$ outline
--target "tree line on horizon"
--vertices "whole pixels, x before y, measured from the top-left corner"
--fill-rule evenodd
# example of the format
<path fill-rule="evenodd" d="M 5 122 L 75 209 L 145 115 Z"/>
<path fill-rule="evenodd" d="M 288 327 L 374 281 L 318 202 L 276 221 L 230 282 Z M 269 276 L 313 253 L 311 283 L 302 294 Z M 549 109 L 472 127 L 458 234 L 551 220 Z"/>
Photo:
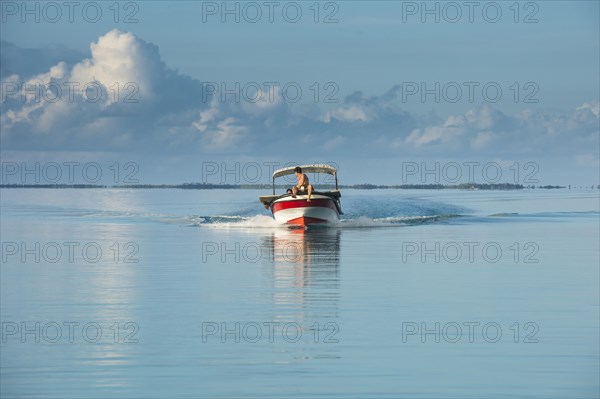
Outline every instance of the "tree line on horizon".
<path fill-rule="evenodd" d="M 0 188 L 18 188 L 85 189 L 118 188 L 143 189 L 192 189 L 196 190 L 200 189 L 261 189 L 270 190 L 273 186 L 270 184 L 224 184 L 202 183 L 184 183 L 180 184 L 145 184 L 111 185 L 113 186 L 94 184 L 0 184 Z M 557 189 L 588 188 L 587 186 L 575 186 L 543 185 L 539 186 L 508 183 L 464 183 L 451 185 L 441 184 L 412 184 L 390 185 L 379 185 L 364 183 L 363 184 L 345 185 L 339 185 L 339 189 L 359 189 L 363 190 L 382 189 L 431 189 L 435 190 L 448 189 L 471 190 L 510 190 L 533 189 Z M 330 184 L 318 185 L 317 189 L 333 189 L 336 187 Z M 275 185 L 276 189 L 286 190 L 290 186 L 284 185 Z M 595 189 L 600 189 L 600 185 L 596 185 Z M 594 188 L 593 184 L 590 188 Z"/>

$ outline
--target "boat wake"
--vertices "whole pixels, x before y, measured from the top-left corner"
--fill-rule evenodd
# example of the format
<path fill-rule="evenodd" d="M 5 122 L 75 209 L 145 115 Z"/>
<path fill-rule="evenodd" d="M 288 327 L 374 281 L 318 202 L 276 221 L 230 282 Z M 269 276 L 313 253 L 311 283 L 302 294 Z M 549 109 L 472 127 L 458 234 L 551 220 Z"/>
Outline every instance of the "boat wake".
<path fill-rule="evenodd" d="M 194 216 L 190 217 L 190 221 L 191 225 L 199 227 L 220 228 L 274 228 L 285 227 L 275 221 L 272 217 L 264 215 L 256 215 L 252 216 Z"/>
<path fill-rule="evenodd" d="M 457 214 L 451 215 L 406 216 L 374 218 L 363 216 L 355 218 L 342 219 L 339 223 L 331 224 L 324 224 L 319 226 L 331 228 L 351 229 L 358 228 L 367 228 L 390 227 L 405 226 L 447 222 L 448 220 L 462 216 Z M 288 228 L 289 226 L 278 223 L 272 217 L 264 215 L 256 215 L 248 217 L 236 216 L 198 216 L 190 217 L 190 224 L 197 227 L 220 228 L 240 228 L 244 229 L 251 228 L 264 228 L 268 229 L 279 228 Z"/>
<path fill-rule="evenodd" d="M 363 217 L 359 217 L 355 219 L 350 219 L 342 220 L 342 226 L 347 228 L 378 227 L 403 226 L 408 225 L 418 225 L 432 223 L 439 223 L 448 221 L 451 219 L 460 217 L 463 215 L 455 214 L 450 215 L 435 215 L 419 216 L 421 215 L 413 216 L 400 216 L 376 218 Z"/>
<path fill-rule="evenodd" d="M 396 227 L 457 222 L 470 213 L 468 209 L 453 206 L 439 202 L 417 198 L 372 198 L 358 195 L 346 201 L 344 212 L 340 221 L 320 224 L 314 226 L 341 229 Z M 286 229 L 290 227 L 278 222 L 266 211 L 260 213 L 254 203 L 237 205 L 237 210 L 228 214 L 205 215 L 166 212 L 140 212 L 136 210 L 105 210 L 83 209 L 68 212 L 68 216 L 74 216 L 111 223 L 152 223 L 156 222 L 184 226 L 219 229 Z M 53 209 L 51 214 L 67 216 L 58 209 Z"/>

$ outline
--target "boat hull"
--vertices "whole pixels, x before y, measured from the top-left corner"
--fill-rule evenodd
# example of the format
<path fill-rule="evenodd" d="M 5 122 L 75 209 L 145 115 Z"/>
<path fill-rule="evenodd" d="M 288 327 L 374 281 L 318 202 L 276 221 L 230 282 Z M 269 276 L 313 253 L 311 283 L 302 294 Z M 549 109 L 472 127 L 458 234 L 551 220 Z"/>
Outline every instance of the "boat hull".
<path fill-rule="evenodd" d="M 334 200 L 328 196 L 320 195 L 313 195 L 308 203 L 306 195 L 298 195 L 297 198 L 285 197 L 274 201 L 271 205 L 271 209 L 274 218 L 278 223 L 303 226 L 325 223 L 335 223 L 339 221 L 339 211 Z"/>

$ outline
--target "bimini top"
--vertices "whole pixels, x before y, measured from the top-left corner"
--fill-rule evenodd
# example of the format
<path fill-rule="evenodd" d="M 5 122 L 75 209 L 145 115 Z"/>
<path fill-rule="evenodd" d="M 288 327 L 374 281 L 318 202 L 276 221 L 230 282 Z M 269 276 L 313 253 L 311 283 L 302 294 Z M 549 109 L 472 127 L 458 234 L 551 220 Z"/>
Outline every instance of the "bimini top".
<path fill-rule="evenodd" d="M 304 173 L 322 173 L 331 175 L 336 176 L 337 172 L 335 168 L 329 165 L 323 164 L 312 164 L 310 165 L 301 165 L 300 167 Z M 273 175 L 273 179 L 283 176 L 293 174 L 296 166 L 292 166 L 290 167 L 284 168 L 274 171 Z"/>

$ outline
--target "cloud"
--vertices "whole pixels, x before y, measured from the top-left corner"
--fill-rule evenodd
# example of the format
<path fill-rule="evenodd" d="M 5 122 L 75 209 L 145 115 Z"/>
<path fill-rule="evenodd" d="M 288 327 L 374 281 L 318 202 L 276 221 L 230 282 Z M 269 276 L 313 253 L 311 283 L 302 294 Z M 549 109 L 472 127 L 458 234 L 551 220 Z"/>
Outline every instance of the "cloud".
<path fill-rule="evenodd" d="M 64 46 L 56 45 L 51 45 L 41 49 L 22 48 L 2 39 L 0 42 L 0 64 L 3 66 L 0 69 L 0 78 L 4 81 L 6 77 L 13 75 L 19 75 L 25 78 L 35 75 L 43 73 L 53 66 L 61 62 L 72 65 L 78 62 L 87 55 L 77 50 L 70 49 Z"/>
<path fill-rule="evenodd" d="M 463 123 L 455 124 L 451 116 L 442 126 L 429 126 L 413 130 L 405 141 L 407 144 L 411 144 L 417 147 L 419 147 L 434 143 L 447 144 L 451 143 L 458 137 L 465 134 L 465 129 Z"/>
<path fill-rule="evenodd" d="M 357 106 L 353 105 L 353 106 L 338 108 L 331 111 L 325 113 L 323 120 L 326 123 L 330 123 L 332 119 L 336 119 L 340 121 L 349 122 L 361 121 L 362 122 L 367 122 L 368 118 L 365 110 Z"/>
<path fill-rule="evenodd" d="M 529 108 L 510 115 L 491 105 L 485 104 L 443 117 L 435 114 L 419 115 L 406 111 L 399 100 L 400 87 L 396 85 L 380 95 L 368 95 L 358 89 L 333 106 L 289 104 L 275 85 L 270 92 L 261 87 L 252 97 L 255 101 L 235 101 L 231 95 L 225 101 L 218 95 L 211 95 L 202 82 L 180 74 L 162 61 L 158 47 L 130 33 L 114 29 L 99 37 L 90 47 L 89 55 L 74 60 L 74 52 L 58 47 L 44 61 L 45 69 L 25 68 L 26 62 L 14 62 L 3 77 L 2 114 L 0 118 L 2 150 L 132 151 L 137 153 L 206 154 L 252 154 L 258 158 L 272 154 L 297 159 L 297 153 L 322 158 L 354 158 L 367 154 L 372 157 L 396 159 L 409 156 L 436 157 L 504 157 L 566 155 L 576 164 L 594 164 L 597 157 L 588 158 L 590 148 L 598 148 L 600 107 L 597 100 L 584 102 L 574 109 L 558 111 Z M 33 50 L 24 50 L 9 44 L 7 54 L 39 54 Z M 56 88 L 63 88 L 62 96 L 56 97 Z M 67 89 L 76 85 L 79 89 L 70 93 Z M 3 42 L 2 60 L 7 59 Z M 88 92 L 81 89 L 89 84 Z"/>
<path fill-rule="evenodd" d="M 598 103 L 586 103 L 569 112 L 552 112 L 541 110 L 527 109 L 515 115 L 508 115 L 488 105 L 473 108 L 462 114 L 450 115 L 444 122 L 414 129 L 402 143 L 417 149 L 452 151 L 463 154 L 472 151 L 482 154 L 489 153 L 520 153 L 543 154 L 568 151 L 575 148 L 589 146 L 598 146 L 599 133 L 598 126 Z"/>
<path fill-rule="evenodd" d="M 590 113 L 596 117 L 600 117 L 600 102 L 596 101 L 596 102 L 589 103 L 585 103 L 575 109 L 578 111 L 580 116 L 584 118 L 591 117 Z"/>
<path fill-rule="evenodd" d="M 158 47 L 154 45 L 141 40 L 131 33 L 113 30 L 99 38 L 97 42 L 91 44 L 91 51 L 92 57 L 76 64 L 71 71 L 70 80 L 77 82 L 97 82 L 112 92 L 116 92 L 118 83 L 118 89 L 124 90 L 126 84 L 135 84 L 135 99 L 145 102 L 152 101 L 159 93 L 155 92 L 158 88 L 156 82 L 160 83 L 166 76 L 166 67 L 160 58 Z M 114 95 L 108 95 L 104 100 L 109 104 L 120 100 L 120 96 Z"/>
<path fill-rule="evenodd" d="M 489 145 L 494 141 L 494 137 L 493 133 L 484 131 L 477 134 L 475 138 L 473 139 L 472 144 L 472 148 L 476 150 L 480 150 L 490 146 Z"/>
<path fill-rule="evenodd" d="M 247 127 L 239 125 L 237 119 L 229 117 L 221 121 L 217 124 L 216 129 L 211 130 L 207 136 L 209 148 L 220 149 L 228 148 L 234 145 L 240 144 L 241 139 L 244 132 L 247 131 Z"/>
<path fill-rule="evenodd" d="M 413 130 L 404 142 L 415 147 L 438 146 L 442 145 L 446 150 L 453 149 L 461 149 L 470 148 L 474 150 L 482 150 L 488 147 L 495 139 L 504 134 L 512 128 L 512 122 L 509 117 L 487 105 L 471 109 L 463 114 L 455 115 L 450 115 L 443 123 L 430 125 Z"/>
<path fill-rule="evenodd" d="M 189 128 L 192 116 L 189 110 L 203 107 L 203 87 L 201 83 L 167 68 L 161 59 L 157 47 L 142 40 L 133 34 L 115 29 L 102 36 L 90 46 L 91 57 L 79 61 L 70 66 L 68 62 L 60 61 L 43 72 L 32 76 L 19 72 L 2 79 L 2 104 L 5 111 L 0 119 L 3 145 L 13 149 L 62 149 L 67 148 L 84 150 L 99 149 L 122 149 L 125 144 L 137 148 L 153 144 L 158 146 L 166 129 Z"/>

